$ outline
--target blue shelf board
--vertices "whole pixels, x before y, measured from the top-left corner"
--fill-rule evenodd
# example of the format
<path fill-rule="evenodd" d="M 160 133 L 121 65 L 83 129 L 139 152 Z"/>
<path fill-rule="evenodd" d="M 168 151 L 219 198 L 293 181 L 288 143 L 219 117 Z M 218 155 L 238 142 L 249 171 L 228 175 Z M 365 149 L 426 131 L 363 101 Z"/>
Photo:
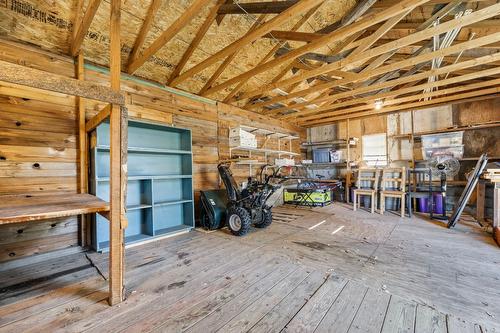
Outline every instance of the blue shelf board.
<path fill-rule="evenodd" d="M 138 235 L 134 235 L 125 237 L 125 242 L 128 246 L 128 244 L 132 244 L 147 239 L 151 239 L 153 235 L 141 234 L 136 234 Z M 109 241 L 104 241 L 99 243 L 99 247 L 98 251 L 101 252 L 108 252 L 109 250 Z"/>
<path fill-rule="evenodd" d="M 185 199 L 187 200 L 170 201 L 158 202 L 154 203 L 154 206 L 164 206 L 180 204 L 189 203 L 193 202 L 193 200 L 189 199 Z"/>
<path fill-rule="evenodd" d="M 139 180 L 164 179 L 188 179 L 192 178 L 192 175 L 160 175 L 158 176 L 130 176 L 129 175 L 128 180 Z M 99 182 L 109 182 L 110 178 L 108 177 L 100 177 L 96 179 Z"/>
<path fill-rule="evenodd" d="M 182 224 L 177 226 L 160 229 L 155 230 L 155 236 L 163 235 L 171 233 L 173 233 L 181 231 L 190 230 L 194 227 Z"/>
<path fill-rule="evenodd" d="M 127 211 L 130 211 L 142 209 L 152 208 L 152 205 L 148 204 L 141 204 L 139 205 L 133 205 L 127 206 Z"/>
<path fill-rule="evenodd" d="M 130 152 L 154 153 L 163 154 L 192 154 L 192 152 L 188 150 L 165 149 L 156 148 L 138 147 L 137 147 L 128 147 L 127 151 Z M 96 148 L 99 150 L 109 151 L 111 147 L 103 145 L 98 145 Z"/>

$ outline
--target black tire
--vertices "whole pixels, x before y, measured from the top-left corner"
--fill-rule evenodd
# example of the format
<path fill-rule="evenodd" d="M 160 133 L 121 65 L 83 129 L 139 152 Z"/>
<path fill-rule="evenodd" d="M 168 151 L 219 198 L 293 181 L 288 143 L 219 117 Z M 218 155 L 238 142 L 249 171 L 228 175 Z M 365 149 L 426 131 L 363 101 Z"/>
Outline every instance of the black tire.
<path fill-rule="evenodd" d="M 270 208 L 264 208 L 262 214 L 262 221 L 258 222 L 260 223 L 256 223 L 253 225 L 257 228 L 265 228 L 272 224 L 272 212 Z"/>
<path fill-rule="evenodd" d="M 238 236 L 242 236 L 246 235 L 249 231 L 251 226 L 251 217 L 249 213 L 245 209 L 241 207 L 230 207 L 227 212 L 226 225 L 232 233 L 234 235 Z"/>

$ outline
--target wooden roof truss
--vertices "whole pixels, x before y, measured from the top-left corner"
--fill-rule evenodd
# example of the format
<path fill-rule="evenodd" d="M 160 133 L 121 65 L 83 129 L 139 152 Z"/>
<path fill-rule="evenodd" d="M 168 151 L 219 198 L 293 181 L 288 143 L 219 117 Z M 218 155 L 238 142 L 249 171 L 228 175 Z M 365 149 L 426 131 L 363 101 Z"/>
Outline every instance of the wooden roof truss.
<path fill-rule="evenodd" d="M 324 0 L 293 0 L 246 2 L 227 0 L 193 0 L 187 9 L 149 45 L 144 44 L 162 0 L 152 0 L 129 57 L 126 72 L 133 73 L 163 47 L 199 13 L 204 6 L 212 6 L 174 70 L 165 81 L 174 88 L 193 77 L 206 68 L 219 63 L 197 94 L 208 97 L 225 92 L 224 102 L 240 104 L 247 109 L 307 126 L 332 122 L 342 119 L 353 118 L 415 106 L 431 105 L 435 101 L 464 99 L 464 92 L 484 84 L 487 93 L 500 73 L 491 73 L 490 68 L 499 64 L 496 53 L 500 45 L 499 25 L 500 4 L 487 0 L 378 0 L 361 0 L 340 20 L 315 31 L 300 31 L 308 20 L 323 4 Z M 188 62 L 213 24 L 220 24 L 226 15 L 256 15 L 254 25 L 237 40 L 188 68 Z M 261 38 L 277 41 L 255 67 L 228 79 L 221 79 L 223 73 L 244 47 Z M 79 52 L 86 31 L 99 5 L 100 0 L 91 0 L 83 16 L 77 13 L 75 20 L 76 29 L 70 51 L 73 55 Z M 246 89 L 248 81 L 282 65 L 282 70 L 268 81 Z M 280 30 L 284 23 L 296 16 L 302 16 L 289 30 Z M 338 42 L 327 55 L 318 52 L 324 45 Z M 384 108 L 375 112 L 374 102 L 385 104 Z M 464 39 L 462 32 L 467 28 L 470 34 Z M 477 34 L 471 29 L 483 29 Z M 416 12 L 423 13 L 415 20 Z M 295 43 L 293 48 L 288 42 Z"/>

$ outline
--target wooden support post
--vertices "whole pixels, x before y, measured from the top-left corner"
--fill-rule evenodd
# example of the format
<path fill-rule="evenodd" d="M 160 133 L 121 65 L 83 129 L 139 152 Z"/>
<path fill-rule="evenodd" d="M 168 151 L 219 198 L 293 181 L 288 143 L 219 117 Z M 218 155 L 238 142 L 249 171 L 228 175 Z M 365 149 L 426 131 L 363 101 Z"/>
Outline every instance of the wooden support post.
<path fill-rule="evenodd" d="M 76 97 L 75 99 L 78 123 L 79 156 L 79 169 L 78 167 L 79 176 L 78 193 L 88 193 L 88 150 L 87 133 L 85 129 L 85 101 L 83 97 Z M 91 243 L 89 228 L 89 223 L 90 221 L 86 215 L 81 215 L 79 218 L 79 246 L 86 246 Z M 83 52 L 80 52 L 76 58 L 75 69 L 75 76 L 77 80 L 84 81 L 84 59 Z"/>
<path fill-rule="evenodd" d="M 124 229 L 126 228 L 125 205 L 125 200 L 127 177 L 127 112 L 126 108 L 112 103 L 110 118 L 110 223 L 109 282 L 109 302 L 111 306 L 122 302 L 123 298 L 124 252 Z M 120 91 L 121 58 L 120 49 L 120 10 L 121 0 L 111 0 L 110 29 L 110 71 L 111 89 L 116 92 Z"/>
<path fill-rule="evenodd" d="M 346 150 L 347 148 L 346 169 L 346 184 L 345 189 L 346 203 L 350 203 L 349 197 L 350 193 L 351 181 L 351 172 L 352 174 L 350 163 L 351 155 L 349 139 L 350 137 L 350 121 L 348 118 L 346 121 L 346 137 L 347 145 Z"/>
<path fill-rule="evenodd" d="M 493 232 L 494 238 L 499 246 L 500 246 L 500 182 L 495 182 L 494 185 L 494 191 L 493 212 Z"/>
<path fill-rule="evenodd" d="M 478 182 L 476 189 L 476 221 L 482 225 L 483 221 L 484 223 L 485 195 L 485 191 L 486 185 L 484 180 L 480 179 Z"/>

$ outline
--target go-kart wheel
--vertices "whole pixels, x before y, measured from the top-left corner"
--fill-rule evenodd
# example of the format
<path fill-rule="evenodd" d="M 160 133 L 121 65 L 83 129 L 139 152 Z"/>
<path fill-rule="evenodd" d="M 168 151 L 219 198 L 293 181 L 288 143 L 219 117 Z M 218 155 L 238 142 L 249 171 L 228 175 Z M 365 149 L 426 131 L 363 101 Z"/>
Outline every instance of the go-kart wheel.
<path fill-rule="evenodd" d="M 272 224 L 272 213 L 271 209 L 267 208 L 264 208 L 262 212 L 262 220 L 259 222 L 254 223 L 254 226 L 257 228 L 265 228 Z"/>
<path fill-rule="evenodd" d="M 251 225 L 251 217 L 249 213 L 245 209 L 241 207 L 232 207 L 228 209 L 227 216 L 226 224 L 233 234 L 237 236 L 243 236 L 248 233 Z"/>

